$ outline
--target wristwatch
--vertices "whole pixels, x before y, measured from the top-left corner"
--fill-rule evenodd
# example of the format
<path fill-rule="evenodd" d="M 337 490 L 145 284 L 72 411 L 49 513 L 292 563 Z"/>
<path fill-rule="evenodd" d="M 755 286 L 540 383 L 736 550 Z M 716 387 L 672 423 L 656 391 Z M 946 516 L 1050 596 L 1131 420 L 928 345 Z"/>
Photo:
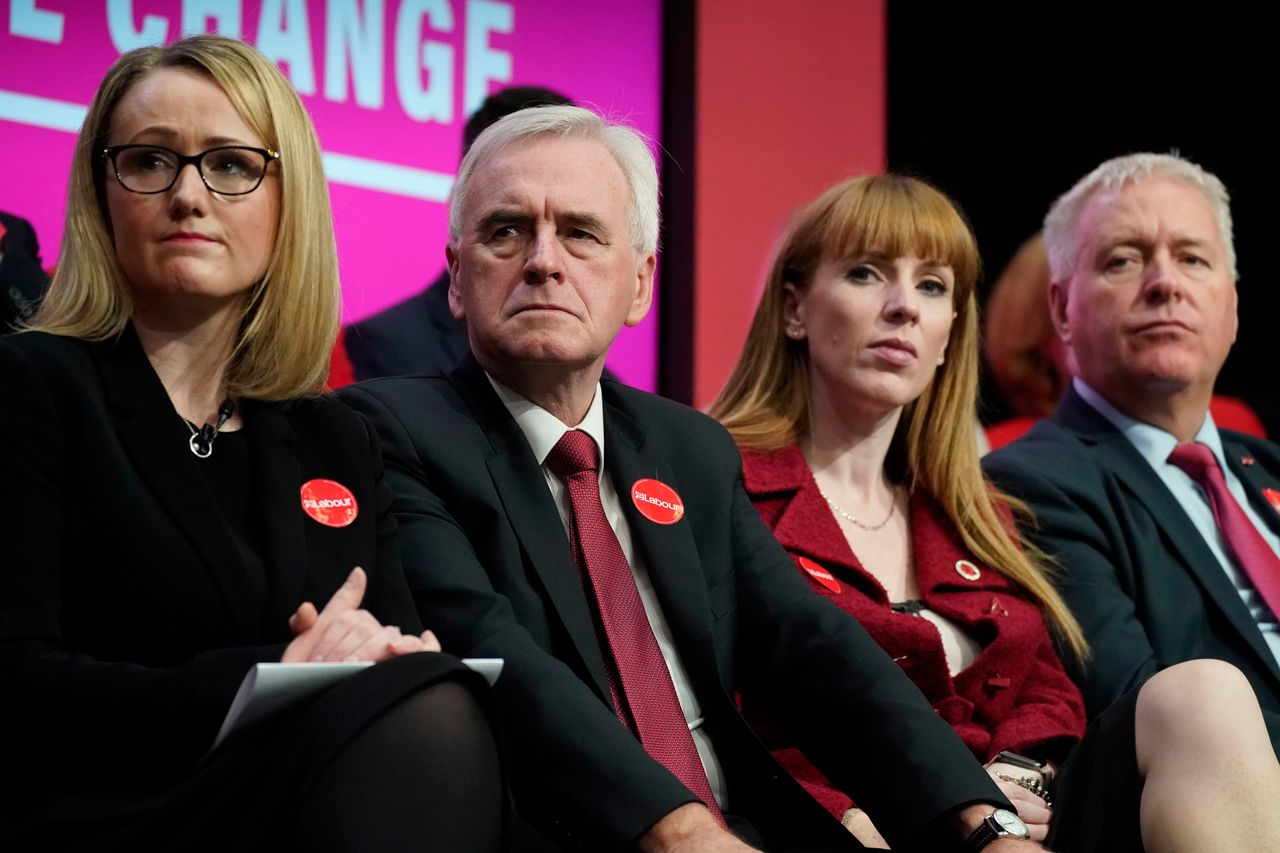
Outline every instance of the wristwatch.
<path fill-rule="evenodd" d="M 997 763 L 1002 762 L 1041 774 L 1043 782 L 1047 785 L 1051 783 L 1053 775 L 1047 761 L 1030 757 L 1007 750 L 1001 750 L 990 763 Z"/>
<path fill-rule="evenodd" d="M 984 818 L 982 822 L 969 836 L 964 843 L 963 848 L 964 853 L 976 853 L 998 838 L 1007 837 L 1026 839 L 1030 836 L 1028 828 L 1014 812 L 997 807 L 991 814 Z"/>

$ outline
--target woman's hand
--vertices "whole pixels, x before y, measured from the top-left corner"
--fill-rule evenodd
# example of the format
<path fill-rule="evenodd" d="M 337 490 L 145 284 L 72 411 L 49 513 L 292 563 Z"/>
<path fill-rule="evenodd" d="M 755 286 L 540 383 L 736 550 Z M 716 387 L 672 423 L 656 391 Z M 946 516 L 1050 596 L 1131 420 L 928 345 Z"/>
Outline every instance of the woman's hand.
<path fill-rule="evenodd" d="M 334 661 L 380 661 L 396 656 L 422 651 L 440 651 L 439 642 L 431 631 L 424 631 L 421 636 L 403 635 L 396 626 L 383 626 L 368 611 L 358 608 L 366 591 L 367 577 L 362 568 L 356 567 L 320 612 L 311 602 L 304 602 L 289 619 L 289 625 L 294 637 L 281 658 L 284 663 Z"/>
<path fill-rule="evenodd" d="M 992 764 L 986 768 L 1000 789 L 1013 805 L 1018 815 L 1030 831 L 1030 840 L 1039 843 L 1045 840 L 1053 815 L 1051 809 L 1041 797 L 1014 783 L 1001 778 L 999 774 L 1011 776 L 1016 775 L 1035 775 L 1031 771 L 1002 764 Z"/>

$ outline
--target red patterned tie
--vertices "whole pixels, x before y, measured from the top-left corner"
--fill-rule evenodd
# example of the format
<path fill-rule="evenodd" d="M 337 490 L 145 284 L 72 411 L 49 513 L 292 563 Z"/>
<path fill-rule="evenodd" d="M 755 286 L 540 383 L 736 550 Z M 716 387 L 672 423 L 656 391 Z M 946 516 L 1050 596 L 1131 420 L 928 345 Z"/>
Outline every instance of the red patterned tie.
<path fill-rule="evenodd" d="M 638 734 L 645 749 L 701 800 L 723 822 L 678 699 L 674 686 L 645 611 L 632 571 L 602 507 L 599 488 L 597 447 L 592 437 L 578 429 L 566 432 L 545 460 L 550 471 L 566 483 L 572 508 L 574 556 L 590 585 L 617 672 L 610 671 L 610 686 L 620 721 Z"/>
<path fill-rule="evenodd" d="M 1280 616 L 1280 558 L 1259 532 L 1231 493 L 1212 450 L 1203 443 L 1194 442 L 1176 447 L 1167 460 L 1185 472 L 1204 489 L 1217 524 L 1232 554 L 1274 615 Z"/>

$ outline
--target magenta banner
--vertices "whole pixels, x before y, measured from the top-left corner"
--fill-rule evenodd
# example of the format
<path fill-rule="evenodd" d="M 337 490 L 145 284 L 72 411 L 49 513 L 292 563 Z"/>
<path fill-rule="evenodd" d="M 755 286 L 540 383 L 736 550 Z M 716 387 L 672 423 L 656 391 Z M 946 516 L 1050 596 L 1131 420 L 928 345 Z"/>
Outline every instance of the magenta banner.
<path fill-rule="evenodd" d="M 659 138 L 661 70 L 660 0 L 270 0 L 0 0 L 0 207 L 35 224 L 46 266 L 55 263 L 61 234 L 67 176 L 76 131 L 102 74 L 122 52 L 144 45 L 171 42 L 190 32 L 217 32 L 250 42 L 281 66 L 315 120 L 331 187 L 347 320 L 364 318 L 424 287 L 444 266 L 446 204 L 460 152 L 463 123 L 488 93 L 508 85 L 545 85 Z M 651 391 L 656 385 L 656 309 L 640 327 L 623 331 L 609 364 L 624 380 Z"/>

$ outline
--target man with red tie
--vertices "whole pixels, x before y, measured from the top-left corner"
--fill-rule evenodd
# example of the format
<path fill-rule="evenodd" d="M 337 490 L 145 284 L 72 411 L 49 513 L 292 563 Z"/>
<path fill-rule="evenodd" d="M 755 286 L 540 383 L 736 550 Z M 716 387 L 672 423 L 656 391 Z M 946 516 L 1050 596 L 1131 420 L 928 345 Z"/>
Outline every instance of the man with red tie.
<path fill-rule="evenodd" d="M 721 427 L 699 412 L 601 378 L 605 356 L 621 326 L 638 324 L 650 307 L 658 230 L 658 182 L 652 154 L 639 135 L 574 106 L 527 109 L 501 120 L 479 136 L 460 167 L 450 208 L 450 307 L 467 328 L 471 353 L 452 373 L 372 381 L 343 391 L 343 398 L 373 421 L 383 445 L 406 573 L 421 608 L 450 652 L 506 659 L 497 694 L 518 811 L 541 833 L 526 846 L 559 850 L 854 851 L 862 847 L 776 764 L 739 714 L 734 698 L 747 695 L 789 726 L 814 762 L 866 810 L 897 850 L 1038 850 L 980 766 L 904 675 L 853 619 L 813 594 L 761 522 L 742 488 L 739 451 Z"/>
<path fill-rule="evenodd" d="M 1059 563 L 1061 590 L 1090 640 L 1094 658 L 1078 677 L 1091 718 L 1161 668 L 1193 658 L 1218 658 L 1232 663 L 1250 679 L 1275 746 L 1280 727 L 1280 449 L 1267 441 L 1216 428 L 1208 407 L 1216 378 L 1237 335 L 1236 262 L 1227 192 L 1217 177 L 1174 155 L 1134 154 L 1105 162 L 1054 203 L 1046 219 L 1044 232 L 1051 274 L 1050 301 L 1054 324 L 1069 353 L 1075 380 L 1056 411 L 1021 440 L 983 460 L 987 472 L 998 484 L 1028 501 L 1040 524 L 1026 534 Z"/>

